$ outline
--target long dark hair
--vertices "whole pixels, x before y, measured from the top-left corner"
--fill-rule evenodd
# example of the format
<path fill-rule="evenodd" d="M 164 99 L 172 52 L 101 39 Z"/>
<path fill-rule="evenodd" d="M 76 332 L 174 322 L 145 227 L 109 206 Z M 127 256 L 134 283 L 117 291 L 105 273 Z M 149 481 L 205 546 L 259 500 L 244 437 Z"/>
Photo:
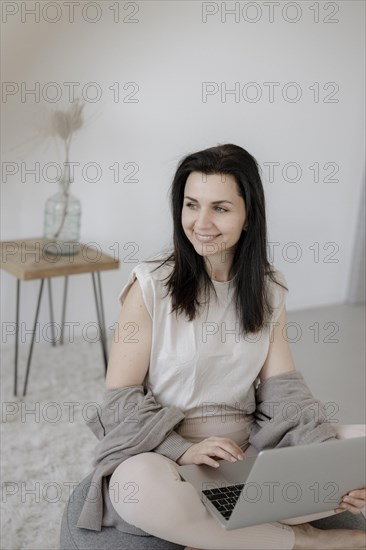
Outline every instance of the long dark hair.
<path fill-rule="evenodd" d="M 256 159 L 245 150 L 237 145 L 225 144 L 190 154 L 180 161 L 172 183 L 170 197 L 174 228 L 173 241 L 173 251 L 167 255 L 156 269 L 167 263 L 173 263 L 173 268 L 165 284 L 172 298 L 172 312 L 178 313 L 185 312 L 191 322 L 194 319 L 201 304 L 198 300 L 199 291 L 203 283 L 206 292 L 210 288 L 216 293 L 214 286 L 205 268 L 204 258 L 197 253 L 183 230 L 181 218 L 186 180 L 191 172 L 197 172 L 205 174 L 230 174 L 235 178 L 239 194 L 243 197 L 247 215 L 247 230 L 242 232 L 237 244 L 230 273 L 233 278 L 235 306 L 240 323 L 241 334 L 254 333 L 260 330 L 274 312 L 267 294 L 266 274 L 275 283 L 288 290 L 285 286 L 276 280 L 273 269 L 267 258 L 267 232 L 264 191 Z M 146 260 L 147 263 L 159 261 L 161 260 Z"/>

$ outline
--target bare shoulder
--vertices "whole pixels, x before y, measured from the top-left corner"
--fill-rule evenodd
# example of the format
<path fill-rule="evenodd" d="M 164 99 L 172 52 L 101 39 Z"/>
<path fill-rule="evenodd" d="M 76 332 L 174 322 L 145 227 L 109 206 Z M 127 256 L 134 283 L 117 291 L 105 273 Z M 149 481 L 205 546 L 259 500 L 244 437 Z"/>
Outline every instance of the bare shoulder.
<path fill-rule="evenodd" d="M 129 385 L 142 384 L 148 371 L 149 365 L 152 341 L 152 320 L 145 305 L 140 284 L 137 277 L 130 287 L 123 303 L 116 328 L 109 359 L 106 382 L 107 388 L 120 387 Z"/>
<path fill-rule="evenodd" d="M 269 349 L 264 365 L 263 365 L 259 375 L 261 382 L 270 377 L 279 374 L 295 370 L 295 367 L 290 347 L 286 335 L 286 321 L 287 317 L 285 304 L 278 319 L 278 320 L 275 324 L 270 342 Z"/>
<path fill-rule="evenodd" d="M 133 308 L 145 310 L 148 316 L 148 313 L 144 301 L 141 286 L 137 277 L 131 285 L 125 298 L 122 310 L 127 307 L 129 308 Z"/>

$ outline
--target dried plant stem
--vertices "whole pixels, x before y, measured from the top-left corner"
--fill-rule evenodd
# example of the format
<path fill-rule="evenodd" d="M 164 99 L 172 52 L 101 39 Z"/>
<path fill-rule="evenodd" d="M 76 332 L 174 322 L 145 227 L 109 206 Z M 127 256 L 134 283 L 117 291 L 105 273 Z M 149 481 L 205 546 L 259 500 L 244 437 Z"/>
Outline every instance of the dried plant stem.
<path fill-rule="evenodd" d="M 62 218 L 60 224 L 60 225 L 57 231 L 54 235 L 55 240 L 56 239 L 60 236 L 59 235 L 63 228 L 67 213 L 68 197 L 68 192 L 64 192 L 65 200 L 62 214 Z"/>
<path fill-rule="evenodd" d="M 69 156 L 69 152 L 71 140 L 71 135 L 69 139 L 70 140 L 66 141 L 65 140 L 66 158 L 65 165 L 63 173 L 60 180 L 62 185 L 63 191 L 64 202 L 62 216 L 60 224 L 58 230 L 54 234 L 53 238 L 57 239 L 59 236 L 63 228 L 68 211 L 68 204 L 70 181 L 70 173 Z"/>

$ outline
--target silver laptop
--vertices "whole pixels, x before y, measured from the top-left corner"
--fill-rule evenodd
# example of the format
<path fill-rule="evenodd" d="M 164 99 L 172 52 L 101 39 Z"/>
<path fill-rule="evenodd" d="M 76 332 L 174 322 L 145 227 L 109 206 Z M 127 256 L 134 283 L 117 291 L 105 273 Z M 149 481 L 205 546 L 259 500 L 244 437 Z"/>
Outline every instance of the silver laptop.
<path fill-rule="evenodd" d="M 273 521 L 288 519 L 314 513 L 333 510 L 338 507 L 341 497 L 352 490 L 366 486 L 366 436 L 356 438 L 260 451 L 257 455 L 233 463 L 223 460 L 219 461 L 220 466 L 216 468 L 206 465 L 195 465 L 177 466 L 177 470 L 183 479 L 194 486 L 207 508 L 225 529 L 230 530 Z"/>

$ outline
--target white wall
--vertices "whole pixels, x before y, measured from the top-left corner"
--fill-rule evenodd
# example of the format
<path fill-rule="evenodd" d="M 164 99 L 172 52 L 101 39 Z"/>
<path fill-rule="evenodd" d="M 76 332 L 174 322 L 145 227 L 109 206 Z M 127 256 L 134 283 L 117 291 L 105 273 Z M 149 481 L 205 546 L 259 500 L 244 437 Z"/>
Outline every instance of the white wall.
<path fill-rule="evenodd" d="M 317 2 L 225 2 L 226 9 L 238 7 L 237 15 L 225 14 L 220 2 L 194 2 L 172 1 L 120 2 L 120 21 L 114 23 L 112 9 L 116 2 L 82 2 L 75 6 L 74 22 L 70 24 L 68 9 L 63 2 L 58 2 L 59 22 L 47 22 L 58 15 L 53 1 L 36 23 L 34 15 L 21 13 L 21 3 L 3 2 L 3 80 L 32 88 L 38 81 L 42 91 L 47 83 L 56 82 L 62 91 L 61 100 L 53 103 L 42 97 L 38 103 L 33 96 L 21 97 L 21 92 L 3 99 L 3 161 L 25 163 L 27 167 L 63 159 L 54 141 L 38 143 L 32 139 L 48 110 L 68 107 L 67 82 L 78 82 L 78 96 L 86 84 L 96 82 L 102 93 L 101 99 L 85 106 L 86 124 L 77 135 L 71 150 L 71 160 L 82 163 L 98 162 L 102 171 L 101 181 L 94 183 L 85 182 L 79 169 L 72 192 L 82 200 L 82 242 L 96 242 L 106 251 L 120 250 L 121 270 L 102 274 L 107 324 L 111 327 L 119 313 L 117 296 L 134 264 L 123 262 L 126 255 L 134 249 L 125 243 L 135 243 L 138 262 L 169 244 L 172 226 L 168 203 L 168 190 L 178 160 L 189 152 L 229 141 L 247 149 L 261 164 L 266 196 L 270 242 L 277 243 L 272 261 L 285 274 L 289 287 L 288 310 L 342 302 L 347 300 L 364 167 L 364 38 L 365 4 L 359 1 Z M 22 184 L 20 173 L 2 182 L 2 240 L 36 236 L 42 233 L 44 202 L 56 189 L 56 185 L 28 176 Z M 80 275 L 70 280 L 67 319 L 84 323 L 96 320 L 90 276 Z M 15 321 L 15 279 L 5 273 L 3 280 L 2 321 Z M 22 283 L 22 317 L 31 327 L 39 281 Z M 139 164 L 138 183 L 114 182 L 110 165 L 132 162 Z M 211 90 L 239 87 L 239 96 L 212 94 L 203 101 L 203 82 L 212 82 Z M 135 104 L 122 101 L 133 88 L 123 89 L 123 85 L 132 81 L 138 84 Z M 289 163 L 297 163 L 302 172 L 299 181 L 285 181 L 296 176 L 290 165 L 284 179 L 281 169 Z M 61 279 L 54 282 L 57 317 L 60 313 Z M 121 100 L 115 103 L 110 86 L 119 82 Z M 41 323 L 48 322 L 48 307 L 45 299 L 41 311 Z M 280 163 L 271 182 L 267 162 Z M 325 181 L 332 173 L 332 166 L 325 163 L 336 163 L 336 182 Z M 274 101 L 269 101 L 269 82 L 279 83 L 274 90 Z M 285 87 L 292 82 L 302 94 L 294 103 L 295 86 Z M 319 162 L 319 181 L 315 181 L 313 167 Z M 256 89 L 263 95 L 256 103 L 251 101 Z M 302 255 L 297 262 L 290 261 L 296 251 Z M 314 100 L 315 87 L 319 86 L 319 100 Z M 314 22 L 316 6 L 319 11 L 319 22 Z M 99 13 L 100 21 L 88 22 Z M 22 3 L 31 9 L 35 2 Z M 319 259 L 314 255 L 319 246 Z"/>

